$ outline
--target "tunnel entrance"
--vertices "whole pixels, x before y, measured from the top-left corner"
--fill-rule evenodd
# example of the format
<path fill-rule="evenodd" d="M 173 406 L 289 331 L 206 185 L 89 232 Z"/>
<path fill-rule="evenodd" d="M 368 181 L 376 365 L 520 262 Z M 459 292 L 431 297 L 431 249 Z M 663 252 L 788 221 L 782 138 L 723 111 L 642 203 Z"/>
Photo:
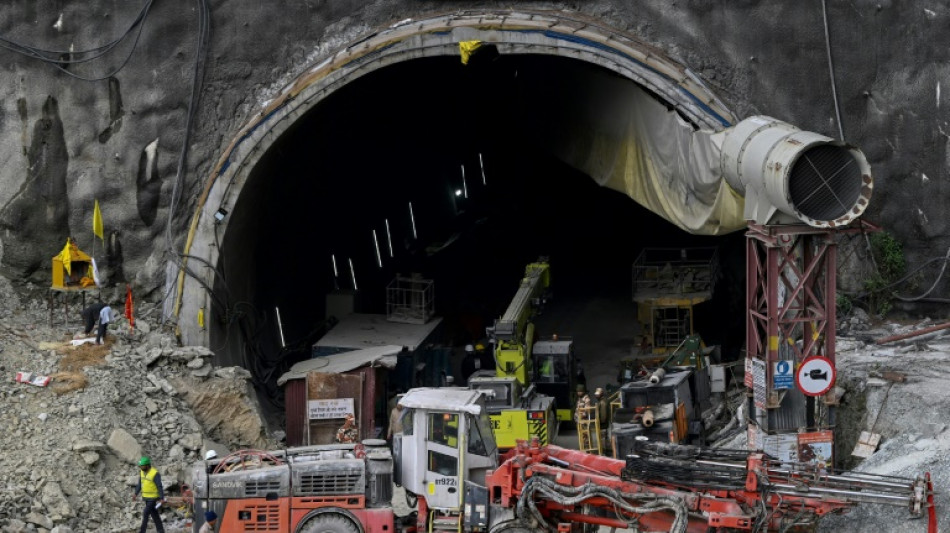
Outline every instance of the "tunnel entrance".
<path fill-rule="evenodd" d="M 632 81 L 584 61 L 537 55 L 498 56 L 490 52 L 466 66 L 455 57 L 421 58 L 380 69 L 345 85 L 302 116 L 257 160 L 228 216 L 227 232 L 216 236 L 220 250 L 209 323 L 210 343 L 221 365 L 237 364 L 252 370 L 270 399 L 281 399 L 274 381 L 294 363 L 310 356 L 311 345 L 327 328 L 326 294 L 356 290 L 359 313 L 385 313 L 385 286 L 398 274 L 419 273 L 435 282 L 436 314 L 444 319 L 444 342 L 457 347 L 474 341 L 471 324 L 488 325 L 506 309 L 528 264 L 545 255 L 551 262 L 554 298 L 545 327 L 575 338 L 583 360 L 594 362 L 609 356 L 610 346 L 624 353 L 637 341 L 636 308 L 631 299 L 631 266 L 642 248 L 720 246 L 723 279 L 713 301 L 697 307 L 695 328 L 708 343 L 724 344 L 726 354 L 736 357 L 744 336 L 742 307 L 743 243 L 741 236 L 715 237 L 691 235 L 558 159 L 539 132 L 577 121 L 563 121 L 598 109 L 598 85 L 620 83 L 642 92 Z M 590 132 L 577 131 L 569 135 L 581 139 Z"/>

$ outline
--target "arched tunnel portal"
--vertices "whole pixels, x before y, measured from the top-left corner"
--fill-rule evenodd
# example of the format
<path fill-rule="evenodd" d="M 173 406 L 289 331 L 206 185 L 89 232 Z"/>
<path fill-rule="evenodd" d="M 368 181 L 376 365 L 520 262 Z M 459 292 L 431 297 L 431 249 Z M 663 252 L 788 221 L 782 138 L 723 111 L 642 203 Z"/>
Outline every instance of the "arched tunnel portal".
<path fill-rule="evenodd" d="M 593 300 L 630 302 L 631 264 L 644 247 L 721 246 L 727 289 L 697 317 L 697 329 L 711 342 L 726 342 L 737 352 L 742 342 L 742 237 L 722 235 L 742 227 L 741 200 L 727 194 L 692 219 L 665 220 L 656 214 L 668 200 L 629 179 L 638 166 L 663 176 L 655 167 L 676 168 L 675 151 L 662 148 L 699 129 L 718 131 L 735 122 L 730 112 L 687 69 L 625 35 L 594 23 L 543 14 L 479 13 L 405 21 L 358 41 L 302 74 L 237 134 L 205 185 L 185 247 L 187 275 L 178 272 L 175 311 L 184 343 L 210 345 L 220 365 L 242 365 L 265 384 L 302 358 L 325 325 L 327 293 L 358 290 L 357 305 L 362 312 L 384 313 L 385 288 L 395 275 L 416 272 L 435 281 L 436 313 L 443 317 L 450 343 L 471 341 L 464 324 L 499 316 L 513 295 L 526 264 L 542 256 L 550 257 L 556 300 L 575 312 L 589 314 Z M 459 59 L 461 41 L 482 42 L 466 65 Z M 634 325 L 616 330 L 618 342 L 632 342 Z M 654 161 L 629 147 L 649 140 Z"/>

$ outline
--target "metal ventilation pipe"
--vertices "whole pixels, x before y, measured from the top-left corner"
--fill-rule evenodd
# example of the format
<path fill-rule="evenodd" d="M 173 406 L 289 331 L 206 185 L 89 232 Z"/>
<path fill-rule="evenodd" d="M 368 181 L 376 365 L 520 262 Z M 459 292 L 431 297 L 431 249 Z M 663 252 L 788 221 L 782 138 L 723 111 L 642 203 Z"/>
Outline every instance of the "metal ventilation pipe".
<path fill-rule="evenodd" d="M 830 228 L 847 225 L 861 215 L 868 205 L 873 188 L 869 165 L 863 153 L 853 146 L 812 132 L 803 131 L 789 124 L 767 116 L 754 116 L 740 122 L 725 132 L 721 147 L 721 171 L 730 186 L 745 197 L 745 218 L 760 224 L 786 224 L 803 222 L 813 227 Z"/>

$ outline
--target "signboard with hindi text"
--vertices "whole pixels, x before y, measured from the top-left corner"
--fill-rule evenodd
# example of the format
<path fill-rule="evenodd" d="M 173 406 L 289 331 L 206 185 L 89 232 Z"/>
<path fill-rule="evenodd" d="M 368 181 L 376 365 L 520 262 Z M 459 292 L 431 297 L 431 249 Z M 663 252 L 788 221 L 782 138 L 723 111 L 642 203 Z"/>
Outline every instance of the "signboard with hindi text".
<path fill-rule="evenodd" d="M 321 399 L 308 401 L 308 419 L 313 420 L 338 419 L 343 417 L 347 414 L 354 414 L 354 398 L 338 398 L 336 399 Z"/>
<path fill-rule="evenodd" d="M 351 412 L 359 422 L 361 416 L 363 392 L 363 380 L 361 375 L 352 375 L 311 371 L 307 375 L 306 405 L 307 409 L 306 415 L 307 434 L 306 441 L 308 445 L 334 444 L 337 430 L 342 426 L 344 416 Z M 361 432 L 361 439 L 365 437 Z"/>

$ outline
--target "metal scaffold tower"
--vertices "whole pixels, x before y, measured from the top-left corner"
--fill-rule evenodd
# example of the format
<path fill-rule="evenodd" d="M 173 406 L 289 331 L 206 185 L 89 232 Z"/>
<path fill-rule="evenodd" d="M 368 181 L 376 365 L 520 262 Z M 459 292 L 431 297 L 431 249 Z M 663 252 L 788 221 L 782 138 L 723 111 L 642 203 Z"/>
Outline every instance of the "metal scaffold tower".
<path fill-rule="evenodd" d="M 749 390 L 752 416 L 749 425 L 749 443 L 751 448 L 761 449 L 783 460 L 800 461 L 816 461 L 833 467 L 835 414 L 839 396 L 835 391 L 836 263 L 836 231 L 801 225 L 766 225 L 750 224 L 747 235 L 747 349 L 745 383 Z"/>

